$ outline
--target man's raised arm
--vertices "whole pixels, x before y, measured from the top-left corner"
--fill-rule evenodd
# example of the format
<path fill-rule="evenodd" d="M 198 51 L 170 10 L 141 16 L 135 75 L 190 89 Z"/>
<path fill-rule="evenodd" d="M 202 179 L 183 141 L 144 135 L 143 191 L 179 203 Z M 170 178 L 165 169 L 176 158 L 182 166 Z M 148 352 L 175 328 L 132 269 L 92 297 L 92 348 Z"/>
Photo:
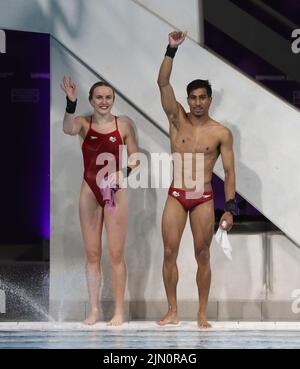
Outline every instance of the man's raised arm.
<path fill-rule="evenodd" d="M 162 106 L 169 120 L 174 126 L 178 127 L 178 106 L 173 89 L 170 83 L 170 77 L 173 63 L 173 59 L 176 53 L 178 47 L 184 40 L 186 36 L 187 32 L 171 32 L 169 35 L 169 44 L 166 51 L 164 59 L 161 65 L 157 82 L 160 89 Z"/>

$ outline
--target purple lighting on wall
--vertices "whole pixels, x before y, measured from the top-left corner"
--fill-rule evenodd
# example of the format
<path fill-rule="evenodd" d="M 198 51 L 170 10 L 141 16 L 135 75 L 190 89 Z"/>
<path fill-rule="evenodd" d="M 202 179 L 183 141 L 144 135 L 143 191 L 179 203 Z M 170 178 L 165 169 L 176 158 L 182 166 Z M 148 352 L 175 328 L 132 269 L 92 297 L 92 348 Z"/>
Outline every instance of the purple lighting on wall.
<path fill-rule="evenodd" d="M 49 239 L 50 235 L 50 74 L 50 44 L 49 35 L 28 32 L 6 31 L 6 54 L 0 54 L 0 86 L 1 114 L 2 118 L 1 129 L 3 136 L 1 147 L 1 191 L 3 195 L 0 226 L 2 242 L 9 242 L 32 243 L 39 239 Z"/>
<path fill-rule="evenodd" d="M 36 138 L 37 152 L 40 152 L 39 162 L 38 166 L 40 171 L 39 174 L 39 186 L 36 198 L 40 205 L 37 214 L 38 218 L 37 221 L 39 234 L 45 239 L 50 239 L 50 72 L 50 41 L 48 35 L 40 34 L 35 42 L 39 44 L 39 53 L 40 65 L 32 69 L 30 76 L 33 83 L 39 86 L 40 94 L 40 100 L 38 106 Z"/>

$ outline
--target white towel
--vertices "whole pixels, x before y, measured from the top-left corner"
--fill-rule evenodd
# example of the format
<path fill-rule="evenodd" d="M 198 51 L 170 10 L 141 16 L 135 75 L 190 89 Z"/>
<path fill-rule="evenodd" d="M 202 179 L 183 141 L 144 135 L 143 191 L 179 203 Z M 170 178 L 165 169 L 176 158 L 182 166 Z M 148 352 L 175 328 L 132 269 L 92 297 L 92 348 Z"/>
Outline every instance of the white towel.
<path fill-rule="evenodd" d="M 231 260 L 232 260 L 232 247 L 230 243 L 228 238 L 227 231 L 219 227 L 215 235 L 215 240 L 216 238 L 217 243 L 219 243 L 225 255 Z M 226 225 L 226 221 L 222 222 L 222 226 Z"/>

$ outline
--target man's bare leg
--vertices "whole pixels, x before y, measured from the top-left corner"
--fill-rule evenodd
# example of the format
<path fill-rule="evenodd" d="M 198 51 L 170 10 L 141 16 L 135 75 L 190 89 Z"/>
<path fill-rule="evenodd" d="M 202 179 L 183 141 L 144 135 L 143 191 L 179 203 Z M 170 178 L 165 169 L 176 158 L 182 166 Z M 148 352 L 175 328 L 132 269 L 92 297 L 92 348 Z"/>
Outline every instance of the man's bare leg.
<path fill-rule="evenodd" d="M 100 274 L 101 244 L 101 237 L 103 221 L 103 210 L 99 205 L 94 195 L 86 183 L 83 181 L 80 197 L 80 220 L 86 256 L 86 275 L 89 298 L 90 306 L 90 313 L 88 317 L 83 323 L 90 325 L 95 324 L 99 317 L 98 310 L 98 306 L 100 282 L 101 272 Z"/>
<path fill-rule="evenodd" d="M 116 207 L 112 212 L 108 209 L 104 208 L 104 220 L 106 228 L 109 247 L 109 255 L 112 268 L 112 283 L 115 299 L 115 309 L 113 318 L 108 323 L 108 325 L 115 326 L 121 325 L 124 320 L 123 314 L 124 304 L 124 298 L 127 274 L 124 253 L 124 249 L 128 220 L 128 204 L 125 190 L 121 190 L 116 193 Z"/>
<path fill-rule="evenodd" d="M 178 280 L 178 271 L 176 262 L 181 238 L 186 223 L 187 213 L 178 201 L 170 196 L 168 196 L 164 210 L 162 220 L 162 231 L 164 247 L 163 277 L 168 303 L 168 310 L 164 317 L 156 323 L 160 325 L 173 324 L 178 324 L 177 305 L 177 300 L 176 291 Z"/>
<path fill-rule="evenodd" d="M 210 245 L 212 240 L 214 229 L 214 210 L 213 201 L 209 201 L 199 205 L 192 210 L 190 214 L 190 222 L 194 240 L 195 257 L 198 265 L 196 280 L 197 281 L 199 300 L 199 306 L 197 320 L 199 328 L 210 328 L 211 326 L 207 320 L 207 312 L 206 314 L 211 279 L 210 256 Z"/>

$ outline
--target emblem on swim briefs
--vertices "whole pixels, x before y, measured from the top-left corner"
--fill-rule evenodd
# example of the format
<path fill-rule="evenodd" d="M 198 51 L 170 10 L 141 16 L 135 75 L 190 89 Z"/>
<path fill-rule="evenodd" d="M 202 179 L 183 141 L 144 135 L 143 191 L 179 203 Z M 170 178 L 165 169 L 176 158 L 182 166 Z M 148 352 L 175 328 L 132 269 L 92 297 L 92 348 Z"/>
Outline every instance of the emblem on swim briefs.
<path fill-rule="evenodd" d="M 177 191 L 173 191 L 172 194 L 174 197 L 179 197 L 180 195 Z"/>
<path fill-rule="evenodd" d="M 90 139 L 97 139 L 99 137 L 94 136 L 90 136 Z"/>
<path fill-rule="evenodd" d="M 116 142 L 117 139 L 115 138 L 117 137 L 111 136 L 110 135 L 109 140 L 112 142 Z"/>
<path fill-rule="evenodd" d="M 211 196 L 212 195 L 204 195 L 201 197 L 207 198 Z"/>

